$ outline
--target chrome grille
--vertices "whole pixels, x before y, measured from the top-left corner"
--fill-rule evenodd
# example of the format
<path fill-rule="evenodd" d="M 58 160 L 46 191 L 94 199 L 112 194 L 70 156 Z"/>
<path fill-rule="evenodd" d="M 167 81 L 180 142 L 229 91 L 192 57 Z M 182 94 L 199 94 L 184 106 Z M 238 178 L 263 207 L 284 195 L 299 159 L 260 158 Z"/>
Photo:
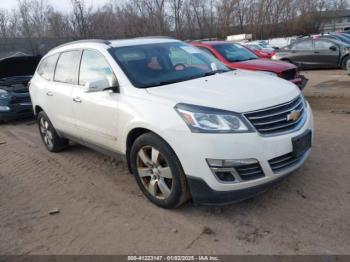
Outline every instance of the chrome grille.
<path fill-rule="evenodd" d="M 266 135 L 274 135 L 294 130 L 301 126 L 305 120 L 306 115 L 304 102 L 302 97 L 298 95 L 298 97 L 287 103 L 264 109 L 246 113 L 244 114 L 248 120 L 249 120 L 259 133 Z M 300 116 L 296 119 L 290 119 L 292 111 Z"/>
<path fill-rule="evenodd" d="M 277 172 L 295 165 L 299 163 L 304 156 L 304 155 L 299 156 L 301 157 L 296 157 L 291 153 L 287 153 L 289 154 L 286 154 L 270 160 L 268 161 L 273 172 Z"/>

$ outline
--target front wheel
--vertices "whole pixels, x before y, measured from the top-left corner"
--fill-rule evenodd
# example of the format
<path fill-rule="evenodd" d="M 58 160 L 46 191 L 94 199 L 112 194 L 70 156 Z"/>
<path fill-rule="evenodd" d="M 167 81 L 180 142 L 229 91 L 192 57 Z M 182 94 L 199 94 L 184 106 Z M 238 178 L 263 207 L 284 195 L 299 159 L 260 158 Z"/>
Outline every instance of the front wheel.
<path fill-rule="evenodd" d="M 171 209 L 179 206 L 186 202 L 189 198 L 189 192 L 185 175 L 175 153 L 165 141 L 153 133 L 147 133 L 137 138 L 130 151 L 131 168 L 137 182 L 141 190 L 150 201 L 161 207 Z"/>
<path fill-rule="evenodd" d="M 53 152 L 58 152 L 62 150 L 66 147 L 68 146 L 68 140 L 60 137 L 59 136 L 45 112 L 41 111 L 38 115 L 37 120 L 40 134 L 43 142 L 48 150 L 48 151 Z"/>

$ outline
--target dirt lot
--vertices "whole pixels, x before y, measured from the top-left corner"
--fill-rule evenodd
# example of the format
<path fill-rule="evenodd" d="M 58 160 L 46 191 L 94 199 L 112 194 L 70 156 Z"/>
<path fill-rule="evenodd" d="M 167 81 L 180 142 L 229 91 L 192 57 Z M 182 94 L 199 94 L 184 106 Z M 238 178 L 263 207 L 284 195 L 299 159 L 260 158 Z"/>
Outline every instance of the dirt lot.
<path fill-rule="evenodd" d="M 260 196 L 245 202 L 223 207 L 196 207 L 190 203 L 175 211 L 162 210 L 149 203 L 140 193 L 132 176 L 128 173 L 123 160 L 113 160 L 89 149 L 76 145 L 59 154 L 48 153 L 41 142 L 35 125 L 30 120 L 0 125 L 0 254 L 182 254 L 186 253 L 199 254 L 350 254 L 350 113 L 350 79 L 342 70 L 305 72 L 311 81 L 305 92 L 314 110 L 316 129 L 316 139 L 311 157 L 301 169 L 275 188 Z M 47 213 L 57 207 L 61 213 L 51 216 Z"/>

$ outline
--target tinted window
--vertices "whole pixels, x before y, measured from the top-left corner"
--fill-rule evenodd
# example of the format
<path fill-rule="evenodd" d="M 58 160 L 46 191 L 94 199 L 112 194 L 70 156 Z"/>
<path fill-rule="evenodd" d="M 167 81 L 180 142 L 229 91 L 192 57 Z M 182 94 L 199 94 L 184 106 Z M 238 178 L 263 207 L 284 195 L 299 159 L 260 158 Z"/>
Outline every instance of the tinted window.
<path fill-rule="evenodd" d="M 48 57 L 44 59 L 41 63 L 39 68 L 38 69 L 38 74 L 47 80 L 52 80 L 55 69 L 56 64 L 59 54 L 55 54 L 53 55 Z"/>
<path fill-rule="evenodd" d="M 203 60 L 198 57 L 193 55 L 189 52 L 187 52 L 183 49 L 177 47 L 173 47 L 169 49 L 169 57 L 173 66 L 180 65 L 184 65 L 188 67 L 192 66 L 195 67 L 202 68 L 206 70 L 210 70 L 210 66 Z M 189 47 L 189 51 L 191 47 Z"/>
<path fill-rule="evenodd" d="M 79 84 L 84 86 L 87 82 L 100 79 L 103 78 L 108 78 L 110 82 L 110 83 L 115 82 L 115 77 L 113 72 L 103 55 L 95 51 L 89 50 L 85 50 L 83 53 L 80 68 Z"/>
<path fill-rule="evenodd" d="M 311 50 L 313 49 L 312 42 L 311 40 L 307 40 L 309 41 L 304 41 L 293 44 L 291 48 L 293 50 Z"/>
<path fill-rule="evenodd" d="M 328 41 L 320 40 L 316 40 L 315 43 L 315 49 L 322 50 L 329 50 L 331 46 L 334 46 L 334 44 Z"/>
<path fill-rule="evenodd" d="M 54 81 L 65 83 L 71 84 L 75 84 L 77 83 L 76 78 L 76 70 L 79 64 L 81 55 L 81 51 L 69 51 L 67 52 L 61 53 L 61 54 L 57 63 L 55 75 Z"/>
<path fill-rule="evenodd" d="M 219 44 L 214 46 L 214 47 L 227 61 L 232 62 L 238 62 L 242 61 L 253 60 L 258 58 L 254 53 L 250 51 L 246 48 L 238 44 Z"/>
<path fill-rule="evenodd" d="M 209 74 L 229 71 L 229 69 L 216 59 L 199 50 L 195 47 L 179 42 L 165 43 L 130 46 L 114 48 L 110 51 L 113 56 L 135 87 L 144 88 L 158 86 L 174 83 L 207 76 Z"/>

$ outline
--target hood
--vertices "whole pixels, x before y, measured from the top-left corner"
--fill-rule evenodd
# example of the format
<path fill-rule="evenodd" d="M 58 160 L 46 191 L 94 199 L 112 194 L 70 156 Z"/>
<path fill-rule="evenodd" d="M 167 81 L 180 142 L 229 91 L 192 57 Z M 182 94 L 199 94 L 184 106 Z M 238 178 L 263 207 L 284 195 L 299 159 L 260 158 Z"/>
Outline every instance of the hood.
<path fill-rule="evenodd" d="M 274 61 L 266 59 L 255 59 L 253 60 L 249 60 L 240 62 L 230 63 L 229 66 L 233 68 L 264 71 L 269 71 L 277 73 L 280 73 L 287 70 L 294 69 L 296 68 L 296 66 L 292 64 L 286 62 L 280 61 Z"/>
<path fill-rule="evenodd" d="M 40 62 L 40 57 L 38 56 L 15 56 L 6 58 L 0 60 L 0 79 L 5 78 L 17 76 L 24 76 L 33 75 L 39 62 Z"/>
<path fill-rule="evenodd" d="M 280 78 L 263 74 L 240 70 L 215 75 L 163 86 L 146 89 L 151 95 L 168 100 L 175 103 L 185 103 L 239 112 L 246 112 L 261 109 L 288 102 L 300 94 L 299 89 L 293 84 Z"/>

